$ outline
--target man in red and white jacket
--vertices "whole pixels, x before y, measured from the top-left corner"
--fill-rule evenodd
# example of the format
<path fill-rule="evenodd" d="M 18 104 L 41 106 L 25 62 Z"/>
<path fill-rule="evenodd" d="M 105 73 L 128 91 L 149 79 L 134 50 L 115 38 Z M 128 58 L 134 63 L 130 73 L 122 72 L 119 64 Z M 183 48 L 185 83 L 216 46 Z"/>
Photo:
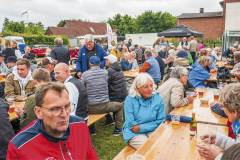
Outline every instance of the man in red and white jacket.
<path fill-rule="evenodd" d="M 64 85 L 50 82 L 43 85 L 37 90 L 35 95 L 36 103 L 36 107 L 33 109 L 38 119 L 33 122 L 14 137 L 10 142 L 8 147 L 7 160 L 26 160 L 30 159 L 39 160 L 93 160 L 98 159 L 97 155 L 91 143 L 90 137 L 87 125 L 83 120 L 78 117 L 70 116 L 71 108 L 68 93 Z"/>

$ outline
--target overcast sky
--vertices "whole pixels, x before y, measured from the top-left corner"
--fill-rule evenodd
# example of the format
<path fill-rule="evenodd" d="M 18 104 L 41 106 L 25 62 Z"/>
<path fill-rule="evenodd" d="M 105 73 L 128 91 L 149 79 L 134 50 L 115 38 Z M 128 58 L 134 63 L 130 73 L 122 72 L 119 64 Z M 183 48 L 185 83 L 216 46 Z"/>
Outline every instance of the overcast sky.
<path fill-rule="evenodd" d="M 118 13 L 123 14 L 127 14 L 132 16 L 136 16 L 140 14 L 146 10 L 150 10 L 157 11 L 168 12 L 176 16 L 180 15 L 182 13 L 190 13 L 199 12 L 199 8 L 204 8 L 206 12 L 217 11 L 221 11 L 221 8 L 219 4 L 220 0 L 0 0 L 0 31 L 2 28 L 2 23 L 6 17 L 11 20 L 18 21 L 22 20 L 32 22 L 37 22 L 39 21 L 43 23 L 45 27 L 52 26 L 56 26 L 59 21 L 65 19 L 80 19 L 98 22 L 104 21 Z M 20 16 L 24 11 L 28 11 L 28 17 L 27 14 Z"/>

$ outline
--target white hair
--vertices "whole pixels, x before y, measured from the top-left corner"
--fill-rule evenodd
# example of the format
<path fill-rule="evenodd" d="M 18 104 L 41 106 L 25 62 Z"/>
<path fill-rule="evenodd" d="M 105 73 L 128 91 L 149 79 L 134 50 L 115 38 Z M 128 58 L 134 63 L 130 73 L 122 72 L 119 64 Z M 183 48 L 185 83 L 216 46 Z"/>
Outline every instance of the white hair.
<path fill-rule="evenodd" d="M 92 34 L 88 34 L 84 36 L 85 43 L 87 43 L 91 41 L 94 42 L 94 38 Z"/>
<path fill-rule="evenodd" d="M 175 78 L 180 79 L 182 75 L 183 76 L 188 76 L 188 72 L 187 68 L 183 67 L 173 67 L 171 71 L 170 76 L 171 78 Z"/>
<path fill-rule="evenodd" d="M 156 86 L 153 79 L 152 78 L 148 73 L 140 73 L 134 80 L 132 85 L 131 86 L 129 90 L 129 96 L 136 97 L 136 96 L 141 97 L 142 97 L 138 90 L 138 88 L 139 88 L 145 85 L 150 80 L 153 84 L 153 88 L 155 91 Z"/>

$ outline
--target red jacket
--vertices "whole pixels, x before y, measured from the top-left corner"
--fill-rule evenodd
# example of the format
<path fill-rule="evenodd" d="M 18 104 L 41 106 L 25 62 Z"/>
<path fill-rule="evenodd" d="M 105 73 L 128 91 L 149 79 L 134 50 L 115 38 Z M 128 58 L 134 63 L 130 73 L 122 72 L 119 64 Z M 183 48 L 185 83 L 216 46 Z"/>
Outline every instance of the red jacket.
<path fill-rule="evenodd" d="M 94 160 L 98 159 L 97 155 L 91 143 L 90 137 L 87 125 L 77 117 L 70 116 L 69 127 L 67 131 L 65 132 L 64 136 L 60 138 L 56 138 L 49 135 L 42 129 L 42 120 L 37 120 L 31 125 L 16 135 L 10 142 L 8 147 L 7 160 Z"/>

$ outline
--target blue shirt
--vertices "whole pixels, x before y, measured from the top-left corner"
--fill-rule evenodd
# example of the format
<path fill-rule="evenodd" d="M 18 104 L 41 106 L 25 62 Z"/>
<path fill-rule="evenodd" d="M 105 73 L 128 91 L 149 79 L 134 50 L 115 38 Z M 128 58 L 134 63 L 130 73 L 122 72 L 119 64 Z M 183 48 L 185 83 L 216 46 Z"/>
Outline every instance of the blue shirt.
<path fill-rule="evenodd" d="M 208 87 L 203 83 L 210 78 L 210 73 L 201 65 L 197 62 L 193 65 L 192 64 L 193 69 L 190 71 L 189 76 L 189 81 L 191 85 L 195 88 L 204 88 Z"/>
<path fill-rule="evenodd" d="M 232 128 L 237 141 L 238 142 L 240 142 L 240 120 L 237 120 L 232 123 Z"/>
<path fill-rule="evenodd" d="M 125 122 L 123 128 L 123 137 L 125 141 L 126 142 L 127 142 L 134 137 L 140 134 L 146 134 L 146 133 L 154 131 L 165 119 L 164 101 L 163 100 L 161 96 L 157 93 L 153 93 L 153 94 L 150 98 L 146 99 L 145 99 L 141 97 L 136 97 L 128 96 L 125 100 L 124 104 Z M 131 131 L 131 128 L 135 125 L 139 125 L 140 127 L 140 131 L 139 133 L 135 133 Z"/>

